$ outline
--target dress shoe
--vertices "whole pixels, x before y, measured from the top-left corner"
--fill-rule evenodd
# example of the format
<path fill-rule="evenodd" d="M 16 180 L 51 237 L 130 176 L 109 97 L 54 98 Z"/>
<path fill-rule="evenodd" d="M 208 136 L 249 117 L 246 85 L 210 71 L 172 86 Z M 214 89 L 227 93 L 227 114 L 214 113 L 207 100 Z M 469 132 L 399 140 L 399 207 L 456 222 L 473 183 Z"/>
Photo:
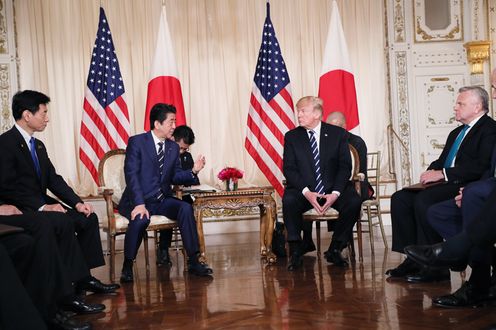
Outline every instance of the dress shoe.
<path fill-rule="evenodd" d="M 157 252 L 157 257 L 156 264 L 159 266 L 164 266 L 171 267 L 172 265 L 172 264 L 167 247 L 166 249 L 159 249 Z"/>
<path fill-rule="evenodd" d="M 402 278 L 420 271 L 420 266 L 410 259 L 406 258 L 400 265 L 395 268 L 391 269 L 388 269 L 385 274 L 391 277 L 392 278 Z"/>
<path fill-rule="evenodd" d="M 130 283 L 134 281 L 133 269 L 132 268 L 124 267 L 123 268 L 121 272 L 120 281 L 122 283 Z"/>
<path fill-rule="evenodd" d="M 407 282 L 414 283 L 427 283 L 431 282 L 450 281 L 450 274 L 449 270 L 442 270 L 427 268 L 425 268 L 414 274 L 407 275 L 406 278 Z"/>
<path fill-rule="evenodd" d="M 341 252 L 341 251 L 337 249 L 332 249 L 334 250 L 328 251 L 326 258 L 327 262 L 334 264 L 335 266 L 339 266 L 343 267 L 348 265 L 348 262 L 342 257 Z"/>
<path fill-rule="evenodd" d="M 70 319 L 66 312 L 61 311 L 57 311 L 55 315 L 52 319 L 47 322 L 49 329 L 66 330 L 91 330 L 92 328 L 91 324 L 87 323 L 79 323 L 74 320 Z"/>
<path fill-rule="evenodd" d="M 66 301 L 61 304 L 61 308 L 64 310 L 70 311 L 74 312 L 78 314 L 92 314 L 101 312 L 105 309 L 105 305 L 101 304 L 88 304 L 86 303 L 78 297 L 77 296 L 70 300 L 71 301 Z"/>
<path fill-rule="evenodd" d="M 87 280 L 84 280 L 77 283 L 76 286 L 76 292 L 89 291 L 89 292 L 98 293 L 108 294 L 109 293 L 115 293 L 116 290 L 120 288 L 120 284 L 105 284 L 103 283 L 99 280 L 92 276 Z"/>
<path fill-rule="evenodd" d="M 432 300 L 433 305 L 441 307 L 449 308 L 462 307 L 478 307 L 486 305 L 490 302 L 490 298 L 488 293 L 481 293 L 476 291 L 470 281 L 467 281 L 457 290 L 453 293 L 448 295 L 443 296 L 434 298 Z"/>
<path fill-rule="evenodd" d="M 211 276 L 213 273 L 213 269 L 209 268 L 207 264 L 201 263 L 197 261 L 193 261 L 195 262 L 188 263 L 188 272 L 191 274 L 198 276 Z"/>
<path fill-rule="evenodd" d="M 301 247 L 303 255 L 307 253 L 312 252 L 316 250 L 316 247 L 312 239 L 307 239 L 309 240 L 303 239 L 302 243 L 302 247 Z"/>
<path fill-rule="evenodd" d="M 404 251 L 408 256 L 410 258 L 416 262 L 421 265 L 426 266 L 433 268 L 446 269 L 450 268 L 454 271 L 463 271 L 466 267 L 468 261 L 464 260 L 452 258 L 442 256 L 444 242 L 432 245 L 407 246 Z"/>

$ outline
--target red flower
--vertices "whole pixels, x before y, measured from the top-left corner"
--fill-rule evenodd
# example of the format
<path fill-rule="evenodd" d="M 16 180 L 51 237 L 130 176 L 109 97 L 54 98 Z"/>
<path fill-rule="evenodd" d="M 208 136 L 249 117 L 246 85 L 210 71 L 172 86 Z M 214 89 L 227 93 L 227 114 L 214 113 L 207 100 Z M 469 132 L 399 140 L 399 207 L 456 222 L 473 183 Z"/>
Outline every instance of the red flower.
<path fill-rule="evenodd" d="M 243 171 L 233 167 L 227 167 L 223 169 L 218 173 L 218 178 L 223 181 L 229 180 L 233 180 L 235 183 L 240 179 L 243 177 Z"/>

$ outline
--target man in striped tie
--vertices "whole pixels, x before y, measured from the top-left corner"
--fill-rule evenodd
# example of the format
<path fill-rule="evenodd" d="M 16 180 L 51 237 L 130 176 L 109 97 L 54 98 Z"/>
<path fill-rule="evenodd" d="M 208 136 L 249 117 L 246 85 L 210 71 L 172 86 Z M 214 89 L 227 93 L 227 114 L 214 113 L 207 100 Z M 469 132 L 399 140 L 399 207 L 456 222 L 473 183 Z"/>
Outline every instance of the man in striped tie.
<path fill-rule="evenodd" d="M 353 227 L 359 216 L 361 204 L 361 199 L 352 186 L 348 184 L 352 165 L 345 129 L 322 122 L 322 116 L 323 102 L 319 97 L 307 96 L 299 100 L 296 105 L 298 120 L 300 126 L 286 133 L 283 158 L 283 170 L 287 183 L 283 198 L 283 216 L 287 229 L 290 254 L 289 271 L 294 271 L 302 265 L 302 247 L 301 232 L 303 228 L 303 213 L 314 207 L 319 214 L 324 214 L 331 206 L 340 212 L 340 216 L 335 227 L 329 252 L 326 257 L 328 262 L 341 266 L 345 266 L 346 262 L 341 255 L 341 251 L 347 244 L 351 236 Z"/>
<path fill-rule="evenodd" d="M 198 182 L 197 174 L 205 165 L 205 156 L 199 155 L 191 170 L 182 170 L 179 157 L 179 145 L 171 139 L 175 128 L 176 111 L 174 106 L 161 103 L 153 105 L 149 116 L 151 131 L 131 137 L 127 147 L 124 168 L 126 184 L 126 188 L 119 204 L 119 212 L 130 220 L 124 243 L 124 253 L 125 257 L 121 277 L 121 282 L 133 282 L 132 266 L 144 232 L 150 222 L 150 215 L 163 215 L 178 222 L 184 247 L 188 256 L 188 269 L 190 273 L 200 276 L 210 276 L 213 272 L 207 265 L 199 262 L 199 241 L 192 206 L 186 202 L 173 198 L 172 185 L 177 184 L 191 185 Z"/>

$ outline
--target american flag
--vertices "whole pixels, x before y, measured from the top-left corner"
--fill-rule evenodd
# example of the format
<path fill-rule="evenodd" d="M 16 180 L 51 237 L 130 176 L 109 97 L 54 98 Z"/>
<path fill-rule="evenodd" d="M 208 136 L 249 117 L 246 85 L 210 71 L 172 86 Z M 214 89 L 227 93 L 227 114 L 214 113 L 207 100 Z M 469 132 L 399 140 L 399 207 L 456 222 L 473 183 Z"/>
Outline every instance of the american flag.
<path fill-rule="evenodd" d="M 247 133 L 245 141 L 245 147 L 265 176 L 281 197 L 284 191 L 283 184 L 282 162 L 284 139 L 284 134 L 289 130 L 295 127 L 295 120 L 289 78 L 286 68 L 270 17 L 270 4 L 267 2 L 267 16 L 265 20 L 260 50 L 255 72 L 253 88 L 251 95 L 247 124 Z"/>
<path fill-rule="evenodd" d="M 98 175 L 97 170 L 99 161 L 107 151 L 120 148 L 125 148 L 129 137 L 130 125 L 127 105 L 124 99 L 124 86 L 108 22 L 104 10 L 100 8 L 99 24 L 95 43 L 92 54 L 85 93 L 81 126 L 81 137 L 79 153 L 81 161 L 88 169 L 95 182 L 98 184 Z"/>

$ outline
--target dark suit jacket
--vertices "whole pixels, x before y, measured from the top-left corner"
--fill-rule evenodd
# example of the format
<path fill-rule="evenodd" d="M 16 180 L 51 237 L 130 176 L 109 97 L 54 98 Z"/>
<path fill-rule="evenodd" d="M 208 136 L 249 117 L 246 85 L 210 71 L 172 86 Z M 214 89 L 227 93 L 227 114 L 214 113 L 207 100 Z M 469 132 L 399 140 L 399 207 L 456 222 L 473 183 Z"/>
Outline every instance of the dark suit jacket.
<path fill-rule="evenodd" d="M 41 178 L 38 178 L 30 152 L 29 147 L 18 130 L 14 127 L 0 136 L 0 199 L 9 204 L 13 204 L 23 211 L 28 210 L 38 210 L 42 205 L 57 203 L 55 200 L 47 195 L 47 190 L 49 190 L 62 201 L 71 207 L 82 201 L 68 185 L 61 176 L 57 174 L 55 169 L 48 156 L 45 146 L 40 140 L 36 139 L 35 146 L 41 170 Z"/>
<path fill-rule="evenodd" d="M 194 165 L 194 161 L 192 156 L 191 153 L 187 152 L 182 153 L 184 154 L 180 154 L 180 156 L 181 168 L 184 170 L 189 170 L 193 169 Z"/>
<path fill-rule="evenodd" d="M 126 154 L 124 168 L 126 184 L 126 188 L 119 204 L 119 212 L 125 216 L 129 216 L 133 208 L 138 205 L 154 202 L 161 190 L 165 197 L 170 197 L 173 193 L 171 185 L 176 184 L 192 185 L 198 183 L 198 178 L 193 174 L 191 170 L 186 171 L 181 169 L 179 157 L 179 147 L 176 142 L 169 140 L 164 140 L 164 163 L 162 176 L 159 175 L 159 166 L 156 148 L 154 142 L 151 132 L 147 132 L 129 138 Z"/>
<path fill-rule="evenodd" d="M 347 132 L 342 128 L 322 122 L 319 147 L 321 171 L 324 187 L 327 194 L 333 191 L 338 191 L 342 193 L 349 180 L 352 165 L 347 136 Z M 301 192 L 307 186 L 311 191 L 315 191 L 316 180 L 312 153 L 307 130 L 300 126 L 287 132 L 285 136 L 283 172 L 287 182 L 287 189 L 294 189 Z"/>
<path fill-rule="evenodd" d="M 454 167 L 446 169 L 446 173 L 448 182 L 458 184 L 462 184 L 477 180 L 481 178 L 485 171 L 489 170 L 493 147 L 496 140 L 496 122 L 491 118 L 484 114 L 479 120 L 470 130 L 462 142 L 456 156 Z M 449 134 L 444 148 L 439 158 L 430 164 L 427 170 L 440 170 L 444 167 L 444 163 L 447 157 L 451 147 L 463 126 L 459 126 Z"/>

